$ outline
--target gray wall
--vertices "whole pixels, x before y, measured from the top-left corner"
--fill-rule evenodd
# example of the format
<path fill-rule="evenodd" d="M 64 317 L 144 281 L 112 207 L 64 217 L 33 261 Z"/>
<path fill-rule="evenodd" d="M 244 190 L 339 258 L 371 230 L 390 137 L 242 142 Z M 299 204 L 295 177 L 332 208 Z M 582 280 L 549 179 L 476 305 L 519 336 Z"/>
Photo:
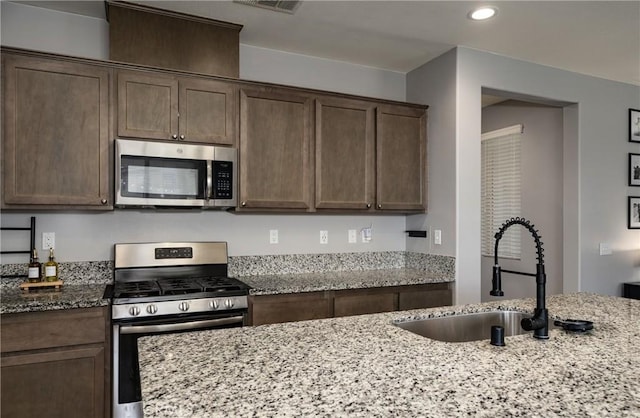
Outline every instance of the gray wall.
<path fill-rule="evenodd" d="M 449 201 L 435 202 L 431 199 L 430 205 L 443 205 L 443 210 L 456 211 L 455 255 L 457 259 L 456 303 L 469 303 L 481 300 L 480 211 L 480 177 L 481 95 L 484 88 L 553 101 L 574 103 L 564 108 L 563 176 L 563 214 L 563 287 L 565 291 L 581 290 L 605 294 L 620 295 L 622 282 L 640 279 L 640 231 L 626 229 L 627 196 L 639 193 L 627 185 L 626 170 L 628 152 L 640 152 L 638 145 L 628 142 L 628 108 L 640 108 L 640 87 L 583 75 L 467 48 L 458 47 L 455 63 L 449 62 L 447 70 L 455 74 L 456 81 L 455 104 L 455 127 L 451 130 L 448 121 L 445 128 L 430 126 L 429 133 L 440 130 L 446 135 L 455 137 L 455 151 L 444 149 L 448 154 L 437 157 L 456 161 L 455 165 L 442 166 L 441 178 L 455 179 L 455 204 L 451 207 Z M 428 91 L 439 82 L 419 76 L 425 70 L 424 66 L 407 75 L 407 92 Z M 598 251 L 599 242 L 609 242 L 615 254 L 601 257 Z M 446 140 L 431 137 L 430 141 Z"/>
<path fill-rule="evenodd" d="M 522 186 L 521 205 L 522 211 L 520 215 L 531 221 L 540 232 L 544 246 L 544 258 L 547 277 L 546 294 L 562 294 L 563 248 L 563 185 L 561 181 L 563 174 L 563 108 L 510 100 L 499 104 L 483 108 L 482 113 L 482 133 L 522 123 L 525 127 L 521 140 L 521 176 Z M 535 273 L 536 257 L 534 242 L 529 232 L 521 227 L 521 241 L 522 255 L 520 260 L 500 259 L 500 265 L 506 269 Z M 536 297 L 536 287 L 534 278 L 524 276 L 503 274 L 502 286 L 506 297 L 511 298 Z M 489 295 L 491 288 L 493 257 L 482 256 L 482 269 L 481 297 L 483 301 L 498 299 Z"/>
<path fill-rule="evenodd" d="M 407 217 L 407 229 L 425 229 L 429 231 L 429 239 L 408 238 L 407 250 L 425 253 L 452 256 L 456 256 L 456 226 L 455 147 L 456 65 L 456 51 L 452 50 L 407 74 L 407 101 L 429 104 L 427 125 L 428 147 L 428 215 L 412 215 Z M 436 228 L 442 231 L 442 245 L 435 245 L 433 241 L 433 232 Z M 458 287 L 456 293 L 465 291 Z"/>
<path fill-rule="evenodd" d="M 169 240 L 224 240 L 229 242 L 230 255 L 283 254 L 382 251 L 404 251 L 406 240 L 405 216 L 397 215 L 374 216 L 316 215 L 237 215 L 219 212 L 146 212 L 117 210 L 109 213 L 2 213 L 2 225 L 27 225 L 31 214 L 37 217 L 37 242 L 40 247 L 41 232 L 56 232 L 56 257 L 61 261 L 76 261 L 107 260 L 112 258 L 112 245 L 117 242 Z M 294 85 L 388 99 L 405 100 L 405 74 L 306 56 L 241 45 L 240 78 Z M 1 6 L 1 45 L 101 59 L 108 59 L 108 25 L 106 21 L 2 1 Z M 369 243 L 348 244 L 347 230 L 373 226 L 373 240 Z M 3 249 L 21 245 L 19 236 L 12 233 L 4 233 L 1 243 Z M 280 241 L 277 245 L 269 244 L 269 229 L 278 229 Z M 329 231 L 329 245 L 319 245 L 319 233 L 320 229 Z M 22 262 L 25 256 L 5 256 L 2 263 Z"/>

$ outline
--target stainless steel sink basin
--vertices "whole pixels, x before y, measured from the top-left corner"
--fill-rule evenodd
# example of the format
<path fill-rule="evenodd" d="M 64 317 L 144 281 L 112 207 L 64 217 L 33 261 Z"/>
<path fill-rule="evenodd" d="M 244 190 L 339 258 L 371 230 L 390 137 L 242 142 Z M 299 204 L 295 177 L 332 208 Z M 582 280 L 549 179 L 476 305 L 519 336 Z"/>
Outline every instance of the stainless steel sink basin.
<path fill-rule="evenodd" d="M 491 325 L 501 325 L 504 329 L 504 337 L 524 334 L 533 332 L 523 330 L 520 324 L 521 319 L 531 317 L 531 314 L 514 311 L 493 311 L 479 313 L 463 314 L 393 323 L 395 325 L 406 330 L 431 339 L 448 342 L 463 342 L 485 340 L 491 339 Z M 549 327 L 553 327 L 551 320 Z"/>

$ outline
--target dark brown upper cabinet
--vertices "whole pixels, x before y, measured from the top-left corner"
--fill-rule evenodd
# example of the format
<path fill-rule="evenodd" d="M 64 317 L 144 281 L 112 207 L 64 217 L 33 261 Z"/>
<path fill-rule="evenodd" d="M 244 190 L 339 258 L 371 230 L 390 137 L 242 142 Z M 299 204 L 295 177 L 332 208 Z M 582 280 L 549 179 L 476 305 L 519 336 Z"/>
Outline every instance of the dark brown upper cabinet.
<path fill-rule="evenodd" d="M 218 80 L 193 77 L 177 77 L 144 72 L 118 71 L 118 135 L 122 137 L 132 137 L 153 139 L 176 140 L 226 145 L 234 145 L 236 141 L 236 127 L 237 87 L 234 83 Z"/>
<path fill-rule="evenodd" d="M 256 89 L 241 89 L 240 94 L 240 144 L 239 159 L 240 177 L 239 210 L 248 209 L 309 211 L 313 209 L 312 192 L 313 177 L 311 151 L 312 147 L 312 98 L 306 95 L 282 88 L 265 87 Z"/>
<path fill-rule="evenodd" d="M 375 183 L 375 125 L 374 121 L 375 107 L 373 103 L 339 98 L 318 98 L 316 102 L 315 127 L 315 160 L 316 176 L 315 189 L 316 209 L 328 209 L 369 210 L 374 205 Z"/>
<path fill-rule="evenodd" d="M 377 107 L 376 116 L 376 172 L 377 176 L 376 187 L 376 209 L 386 211 L 408 211 L 425 212 L 427 203 L 426 198 L 427 189 L 426 182 L 426 110 L 421 108 L 408 107 L 396 105 L 382 105 Z"/>
<path fill-rule="evenodd" d="M 111 69 L 97 65 L 2 53 L 3 73 L 2 93 L 3 111 L 3 180 L 2 207 L 14 209 L 29 208 L 64 208 L 111 209 L 109 151 L 109 102 Z"/>

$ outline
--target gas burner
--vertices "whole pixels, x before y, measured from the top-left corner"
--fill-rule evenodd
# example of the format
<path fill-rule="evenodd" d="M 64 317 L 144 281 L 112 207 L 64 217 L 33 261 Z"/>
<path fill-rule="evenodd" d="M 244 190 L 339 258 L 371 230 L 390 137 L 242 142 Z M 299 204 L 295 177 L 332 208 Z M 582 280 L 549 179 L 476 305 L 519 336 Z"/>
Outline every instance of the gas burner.
<path fill-rule="evenodd" d="M 196 282 L 188 278 L 178 278 L 176 279 L 166 279 L 158 282 L 163 295 L 175 295 L 197 293 L 201 292 L 202 290 L 201 286 Z"/>
<path fill-rule="evenodd" d="M 146 281 L 134 281 L 117 283 L 114 292 L 114 296 L 121 298 L 135 298 L 144 297 L 161 296 L 161 289 L 155 281 Z"/>

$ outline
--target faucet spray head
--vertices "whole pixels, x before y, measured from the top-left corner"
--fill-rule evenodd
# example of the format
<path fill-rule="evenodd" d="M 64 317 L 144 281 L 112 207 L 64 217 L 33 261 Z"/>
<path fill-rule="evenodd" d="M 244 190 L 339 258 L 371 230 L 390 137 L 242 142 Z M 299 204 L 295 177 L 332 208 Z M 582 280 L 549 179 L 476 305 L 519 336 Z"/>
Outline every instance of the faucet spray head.
<path fill-rule="evenodd" d="M 490 292 L 491 297 L 492 296 L 504 296 L 504 293 L 501 288 L 501 267 L 497 264 L 493 266 L 492 289 Z"/>

